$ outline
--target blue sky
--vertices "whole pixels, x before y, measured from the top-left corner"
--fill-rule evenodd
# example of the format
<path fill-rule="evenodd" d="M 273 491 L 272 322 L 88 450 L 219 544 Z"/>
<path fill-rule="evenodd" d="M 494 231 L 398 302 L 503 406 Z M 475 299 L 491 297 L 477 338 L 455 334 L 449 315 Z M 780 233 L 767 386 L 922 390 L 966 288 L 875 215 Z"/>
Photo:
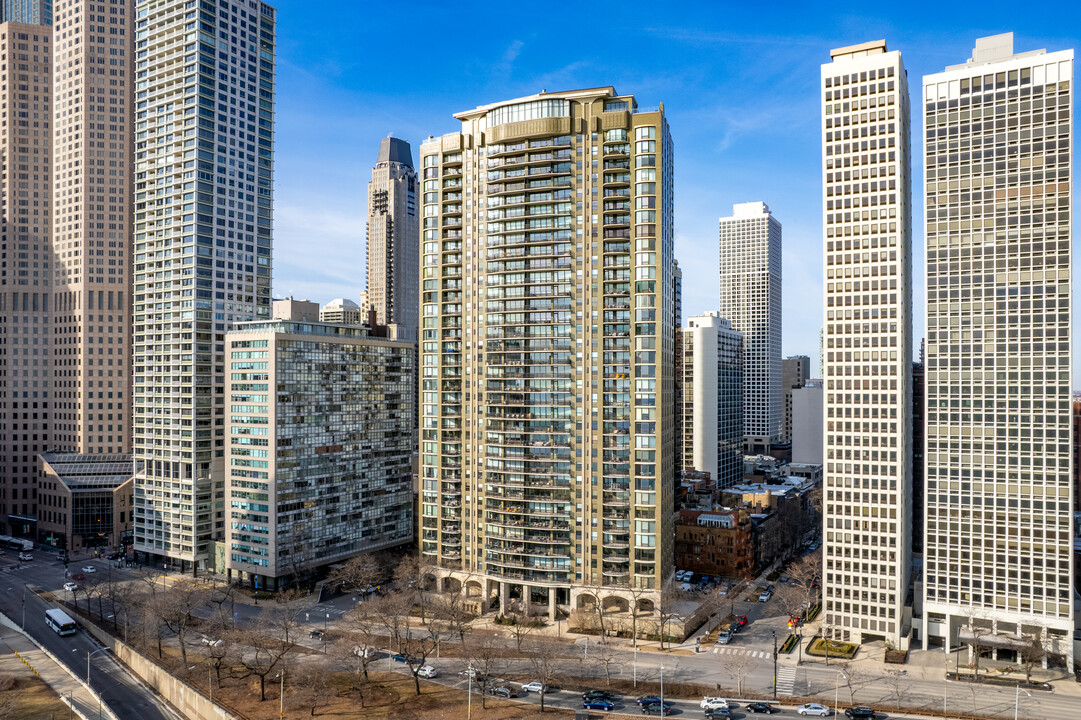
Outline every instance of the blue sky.
<path fill-rule="evenodd" d="M 684 270 L 684 317 L 717 308 L 718 217 L 730 215 L 732 203 L 762 199 L 783 224 L 783 354 L 810 354 L 817 374 L 819 328 L 822 322 L 821 185 L 818 76 L 831 48 L 882 38 L 902 52 L 912 89 L 920 88 L 923 76 L 968 59 L 976 37 L 1014 31 L 1016 50 L 1079 48 L 1081 10 L 1066 2 L 1026 6 L 1015 3 L 830 3 L 836 14 L 822 14 L 822 3 L 611 3 L 577 4 L 383 3 L 354 0 L 324 0 L 315 13 L 311 1 L 279 0 L 275 260 L 274 293 L 325 302 L 335 297 L 356 297 L 364 285 L 365 191 L 380 139 L 391 133 L 412 142 L 415 159 L 421 139 L 458 129 L 452 114 L 482 104 L 539 92 L 612 85 L 621 93 L 634 93 L 643 107 L 664 103 L 675 143 L 675 252 Z M 918 103 L 913 108 L 914 345 L 924 336 L 923 281 L 922 125 Z M 1081 385 L 1081 352 L 1075 349 L 1074 387 Z"/>

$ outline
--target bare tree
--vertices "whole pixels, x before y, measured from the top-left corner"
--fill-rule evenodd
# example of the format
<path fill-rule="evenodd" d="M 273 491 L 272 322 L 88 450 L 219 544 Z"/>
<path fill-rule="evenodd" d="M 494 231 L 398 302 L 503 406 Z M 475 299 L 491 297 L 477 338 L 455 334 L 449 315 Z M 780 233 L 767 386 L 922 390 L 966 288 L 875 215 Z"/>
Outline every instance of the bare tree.
<path fill-rule="evenodd" d="M 192 613 L 195 608 L 204 605 L 205 594 L 201 585 L 190 580 L 183 580 L 176 583 L 169 592 L 161 595 L 156 605 L 165 627 L 176 636 L 184 665 L 188 666 L 187 651 L 189 640 L 189 634 L 197 620 Z"/>
<path fill-rule="evenodd" d="M 535 621 L 528 618 L 521 614 L 515 614 L 511 616 L 513 623 L 510 627 L 512 635 L 515 639 L 517 648 L 519 652 L 522 650 L 523 643 L 526 638 L 536 627 Z"/>
<path fill-rule="evenodd" d="M 237 648 L 237 639 L 242 636 L 228 624 L 220 618 L 212 616 L 206 627 L 206 648 L 204 654 L 205 661 L 213 668 L 217 680 L 220 686 L 222 675 L 222 670 L 231 668 L 236 660 Z"/>
<path fill-rule="evenodd" d="M 974 665 L 974 671 L 978 680 L 980 659 L 985 649 L 984 640 L 993 634 L 993 624 L 991 620 L 980 613 L 973 612 L 969 617 L 969 623 L 967 629 L 971 638 L 970 644 L 975 658 Z"/>
<path fill-rule="evenodd" d="M 746 653 L 730 653 L 722 656 L 721 665 L 732 677 L 736 684 L 737 694 L 742 697 L 744 690 L 744 684 L 749 674 L 752 670 L 756 663 L 753 657 Z"/>
<path fill-rule="evenodd" d="M 1039 635 L 1025 636 L 1023 640 L 1024 644 L 1018 649 L 1018 656 L 1021 664 L 1024 669 L 1026 677 L 1026 683 L 1031 683 L 1031 674 L 1036 665 L 1041 664 L 1047 656 L 1047 652 L 1043 644 Z"/>
<path fill-rule="evenodd" d="M 894 709 L 900 709 L 903 696 L 910 686 L 910 681 L 906 674 L 901 671 L 889 671 L 887 675 L 883 678 L 893 700 Z"/>
<path fill-rule="evenodd" d="M 319 708 L 328 704 L 335 694 L 335 688 L 332 681 L 332 675 L 327 667 L 319 665 L 306 665 L 301 672 L 299 681 L 306 707 L 310 709 L 310 717 L 315 717 Z"/>
<path fill-rule="evenodd" d="M 638 632 L 638 623 L 641 601 L 657 593 L 655 589 L 635 585 L 628 582 L 622 585 L 623 590 L 631 597 L 630 608 L 632 631 L 632 645 L 637 646 Z"/>
<path fill-rule="evenodd" d="M 660 640 L 660 648 L 663 652 L 666 640 L 668 639 L 670 624 L 678 615 L 677 604 L 684 598 L 675 586 L 673 579 L 669 578 L 662 586 L 657 603 L 657 617 L 658 633 Z"/>
<path fill-rule="evenodd" d="M 442 623 L 451 634 L 458 637 L 461 645 L 465 646 L 465 635 L 475 617 L 461 593 L 447 593 L 439 596 L 437 600 L 433 603 L 434 607 L 433 612 L 436 619 Z"/>
<path fill-rule="evenodd" d="M 527 657 L 533 671 L 534 680 L 538 681 L 542 687 L 540 694 L 540 705 L 541 713 L 545 712 L 545 698 L 549 685 L 553 684 L 557 677 L 557 672 L 558 663 L 564 658 L 565 646 L 556 643 L 533 640 L 527 650 Z"/>
<path fill-rule="evenodd" d="M 624 660 L 622 653 L 618 653 L 613 646 L 606 644 L 597 644 L 590 655 L 590 660 L 603 669 L 606 680 L 606 685 L 611 687 L 611 669 L 613 665 L 619 666 Z"/>
<path fill-rule="evenodd" d="M 371 554 L 363 554 L 352 557 L 340 567 L 334 570 L 330 575 L 331 580 L 346 587 L 362 591 L 371 586 L 376 586 L 383 582 L 387 571 L 378 558 Z"/>
<path fill-rule="evenodd" d="M 841 670 L 845 678 L 845 683 L 850 695 L 850 704 L 855 704 L 854 693 L 866 679 L 865 672 L 852 662 L 847 662 L 841 665 Z"/>
<path fill-rule="evenodd" d="M 349 646 L 350 657 L 357 658 L 359 663 L 359 670 L 362 674 L 365 682 L 369 682 L 368 666 L 375 657 L 377 648 L 382 643 L 382 636 L 380 630 L 384 628 L 384 618 L 378 611 L 378 607 L 373 608 L 371 603 L 361 603 L 354 612 L 349 615 L 350 627 L 359 636 L 360 642 L 355 645 L 350 641 Z"/>
<path fill-rule="evenodd" d="M 265 681 L 267 676 L 282 664 L 296 646 L 298 640 L 299 628 L 296 612 L 286 606 L 266 607 L 257 618 L 254 625 L 244 635 L 249 649 L 241 654 L 241 662 L 248 676 L 258 677 L 260 682 L 260 700 L 265 702 Z"/>
<path fill-rule="evenodd" d="M 417 637 L 410 637 L 407 641 L 407 650 L 404 654 L 406 664 L 414 679 L 416 695 L 420 695 L 419 671 L 427 664 L 428 658 L 446 637 L 446 631 L 434 622 L 428 625 Z"/>
<path fill-rule="evenodd" d="M 486 700 L 489 687 L 493 682 L 498 670 L 497 669 L 504 660 L 504 649 L 491 634 L 485 634 L 481 640 L 471 643 L 467 650 L 466 659 L 466 672 L 472 671 L 474 675 L 473 683 L 477 685 L 482 697 L 482 707 L 486 708 Z"/>
<path fill-rule="evenodd" d="M 334 654 L 339 664 L 345 667 L 350 672 L 351 690 L 360 694 L 361 708 L 364 707 L 368 689 L 371 681 L 368 675 L 368 666 L 370 661 L 374 659 L 375 651 L 359 646 L 348 640 L 343 640 L 334 645 Z"/>
<path fill-rule="evenodd" d="M 397 594 L 409 601 L 410 608 L 417 606 L 419 610 L 422 624 L 427 622 L 427 607 L 423 601 L 426 579 L 431 572 L 431 565 L 417 554 L 403 556 L 394 568 L 393 579 Z"/>
<path fill-rule="evenodd" d="M 375 619 L 385 628 L 396 651 L 402 652 L 405 641 L 411 636 L 413 597 L 405 594 L 392 593 L 372 598 L 364 603 L 365 609 L 369 617 Z"/>

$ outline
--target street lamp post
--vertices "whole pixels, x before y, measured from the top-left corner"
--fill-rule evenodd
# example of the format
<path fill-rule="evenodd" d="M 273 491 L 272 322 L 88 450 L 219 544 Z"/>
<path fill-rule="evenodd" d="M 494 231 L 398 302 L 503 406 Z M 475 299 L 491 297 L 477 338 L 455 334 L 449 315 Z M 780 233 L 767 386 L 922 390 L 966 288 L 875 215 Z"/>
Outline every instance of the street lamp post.
<path fill-rule="evenodd" d="M 637 659 L 637 648 L 636 644 L 633 648 L 633 674 L 632 684 L 636 689 L 636 681 Z"/>
<path fill-rule="evenodd" d="M 944 688 L 944 702 L 943 706 L 944 712 L 944 718 L 948 716 L 948 685 L 949 681 L 948 677 L 949 673 L 949 666 L 953 661 L 947 657 L 945 661 Z"/>
<path fill-rule="evenodd" d="M 324 621 L 324 632 L 323 636 L 324 646 L 324 654 L 327 655 L 327 639 L 326 634 L 327 630 L 327 626 L 329 619 L 329 612 L 326 611 Z"/>
<path fill-rule="evenodd" d="M 777 669 L 778 655 L 777 638 L 775 630 L 770 632 L 772 632 L 774 648 L 773 653 L 773 690 L 774 700 L 777 701 Z"/>
<path fill-rule="evenodd" d="M 1021 690 L 1019 682 L 1016 687 L 1015 694 L 1015 711 L 1014 720 L 1018 720 L 1019 708 L 1019 699 Z M 1025 692 L 1026 696 L 1031 697 L 1031 693 L 1026 690 Z"/>
<path fill-rule="evenodd" d="M 90 673 L 91 669 L 91 657 L 100 652 L 107 652 L 109 648 L 100 648 L 97 650 L 91 651 L 87 651 L 87 671 L 86 682 L 88 689 L 92 690 Z M 102 712 L 101 697 L 99 692 L 98 694 L 98 720 L 101 720 Z M 77 652 L 77 649 L 73 649 L 73 652 Z"/>
<path fill-rule="evenodd" d="M 471 711 L 472 685 L 473 673 L 474 673 L 472 665 L 469 665 L 467 672 L 468 682 L 467 699 L 467 720 L 471 719 Z"/>

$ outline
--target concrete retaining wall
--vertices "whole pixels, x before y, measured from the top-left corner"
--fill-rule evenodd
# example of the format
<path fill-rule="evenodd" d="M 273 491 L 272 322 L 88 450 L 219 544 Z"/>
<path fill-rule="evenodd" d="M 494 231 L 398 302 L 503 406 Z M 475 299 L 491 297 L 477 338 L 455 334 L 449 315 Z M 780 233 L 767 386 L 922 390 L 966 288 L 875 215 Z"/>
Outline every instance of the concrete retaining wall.
<path fill-rule="evenodd" d="M 142 680 L 162 696 L 176 709 L 189 720 L 243 720 L 211 700 L 199 690 L 173 676 L 166 670 L 122 641 L 114 637 L 83 616 L 79 621 L 82 626 L 104 646 L 110 649 L 116 658 L 124 663 Z"/>

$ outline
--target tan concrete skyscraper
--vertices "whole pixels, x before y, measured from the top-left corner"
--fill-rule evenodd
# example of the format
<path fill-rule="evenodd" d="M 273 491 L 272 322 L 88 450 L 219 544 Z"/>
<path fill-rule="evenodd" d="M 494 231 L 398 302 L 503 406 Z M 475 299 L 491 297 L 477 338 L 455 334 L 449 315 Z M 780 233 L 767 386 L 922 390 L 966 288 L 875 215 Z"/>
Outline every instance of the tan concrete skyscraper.
<path fill-rule="evenodd" d="M 423 194 L 421 385 L 421 553 L 452 586 L 461 582 L 472 597 L 498 598 L 504 611 L 510 601 L 532 599 L 551 614 L 595 601 L 599 588 L 616 595 L 621 587 L 659 588 L 671 572 L 674 534 L 672 522 L 674 462 L 672 143 L 663 109 L 640 109 L 634 97 L 603 88 L 537 94 L 457 113 L 462 131 L 427 140 L 421 147 Z"/>
<path fill-rule="evenodd" d="M 52 30 L 47 26 L 0 23 L 0 100 L 7 111 L 7 120 L 0 124 L 0 149 L 3 165 L 0 175 L 0 209 L 4 218 L 0 230 L 0 250 L 6 260 L 0 268 L 0 332 L 6 341 L 0 344 L 0 520 L 6 534 L 36 538 L 36 455 L 49 447 L 50 429 L 55 427 L 56 400 L 53 393 L 54 380 L 50 368 L 55 346 L 67 343 L 54 336 L 50 321 L 53 298 L 50 265 L 53 261 L 51 237 L 52 155 Z"/>
<path fill-rule="evenodd" d="M 417 175 L 413 165 L 410 145 L 402 139 L 390 137 L 381 140 L 378 157 L 368 188 L 367 253 L 367 301 L 376 314 L 376 322 L 381 325 L 398 324 L 407 328 L 408 338 L 415 338 L 418 325 L 419 228 Z"/>
<path fill-rule="evenodd" d="M 823 516 L 823 632 L 833 637 L 860 642 L 881 637 L 897 647 L 907 646 L 910 622 L 905 611 L 910 565 L 911 437 L 911 217 L 909 163 L 909 105 L 907 79 L 900 52 L 887 50 L 885 40 L 832 50 L 832 61 L 821 67 L 824 255 L 826 272 L 824 378 L 826 384 L 824 448 L 825 452 Z"/>
<path fill-rule="evenodd" d="M 1074 662 L 1074 598 L 1071 579 L 1072 514 L 1070 432 L 1072 197 L 1073 50 L 1013 53 L 1013 33 L 978 39 L 970 60 L 924 78 L 927 259 L 925 603 L 926 641 L 949 648 L 973 639 L 974 630 L 1000 659 L 1013 660 L 1035 638 L 1072 670 Z"/>
<path fill-rule="evenodd" d="M 99 3 L 88 0 L 55 0 L 53 11 L 66 32 L 57 34 L 54 49 L 55 90 L 54 94 L 53 265 L 55 346 L 54 353 L 56 411 L 51 447 L 90 454 L 130 453 L 131 431 L 131 210 L 133 89 L 132 85 L 133 9 L 126 3 L 110 7 L 109 35 L 96 31 Z"/>

